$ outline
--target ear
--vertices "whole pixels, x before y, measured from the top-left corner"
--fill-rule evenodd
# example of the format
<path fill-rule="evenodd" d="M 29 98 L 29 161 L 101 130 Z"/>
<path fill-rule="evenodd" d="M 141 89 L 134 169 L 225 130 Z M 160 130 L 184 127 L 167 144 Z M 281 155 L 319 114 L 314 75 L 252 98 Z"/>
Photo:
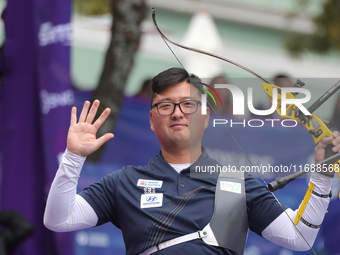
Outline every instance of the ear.
<path fill-rule="evenodd" d="M 150 128 L 154 133 L 153 121 L 152 114 L 152 110 L 151 112 L 150 110 L 149 115 Z"/>

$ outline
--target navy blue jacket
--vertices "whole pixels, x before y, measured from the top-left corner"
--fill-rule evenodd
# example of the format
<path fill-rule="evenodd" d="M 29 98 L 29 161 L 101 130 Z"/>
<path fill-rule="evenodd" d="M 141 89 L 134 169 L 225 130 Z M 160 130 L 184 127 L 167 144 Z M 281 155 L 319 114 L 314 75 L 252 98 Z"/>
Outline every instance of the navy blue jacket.
<path fill-rule="evenodd" d="M 110 221 L 122 231 L 127 255 L 133 255 L 138 254 L 159 243 L 203 229 L 211 220 L 214 205 L 215 189 L 217 178 L 190 178 L 190 168 L 183 170 L 179 173 L 170 166 L 163 158 L 160 152 L 157 156 L 151 158 L 147 166 L 127 166 L 104 177 L 98 182 L 84 189 L 80 194 L 93 207 L 99 218 L 97 226 Z M 245 181 L 249 228 L 260 236 L 263 230 L 283 211 L 281 207 L 267 188 L 255 179 L 248 176 Z M 158 255 L 189 254 L 237 254 L 224 248 L 207 245 L 201 239 L 176 245 L 157 252 Z M 204 149 L 201 156 L 194 165 L 217 165 L 217 162 L 209 157 Z M 146 208 L 141 208 L 141 201 L 146 204 Z M 164 194 L 162 198 L 158 193 Z M 159 195 L 153 196 L 154 192 Z M 151 195 L 142 195 L 146 193 Z"/>

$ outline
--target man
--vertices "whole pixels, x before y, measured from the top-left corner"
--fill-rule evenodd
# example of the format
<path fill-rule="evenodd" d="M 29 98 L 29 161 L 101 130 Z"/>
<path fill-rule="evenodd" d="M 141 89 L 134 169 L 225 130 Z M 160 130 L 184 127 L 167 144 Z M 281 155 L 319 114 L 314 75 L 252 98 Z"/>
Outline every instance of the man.
<path fill-rule="evenodd" d="M 190 165 L 214 165 L 218 163 L 210 158 L 201 144 L 202 137 L 209 120 L 209 108 L 206 115 L 201 115 L 201 93 L 199 79 L 180 68 L 171 68 L 155 76 L 152 81 L 152 91 L 150 118 L 150 126 L 160 142 L 161 150 L 146 166 L 127 166 L 104 177 L 97 183 L 90 186 L 76 196 L 77 183 L 85 158 L 96 150 L 104 143 L 113 137 L 113 134 L 107 134 L 97 139 L 96 133 L 111 111 L 107 108 L 95 122 L 94 119 L 99 103 L 97 99 L 90 108 L 90 102 L 85 102 L 78 121 L 76 117 L 76 109 L 72 108 L 71 121 L 67 142 L 67 149 L 52 185 L 47 202 L 44 220 L 45 226 L 54 231 L 71 231 L 95 226 L 110 222 L 122 230 L 127 254 L 193 254 L 237 254 L 234 250 L 207 244 L 205 237 L 188 238 L 191 234 L 204 229 L 210 221 L 213 214 L 217 178 L 190 178 Z M 288 208 L 285 212 L 268 190 L 253 178 L 245 178 L 247 209 L 237 215 L 245 214 L 251 230 L 271 241 L 291 249 L 302 250 L 310 249 L 314 241 L 328 205 L 332 178 L 313 172 L 310 180 L 316 185 L 303 217 L 304 221 L 299 222 L 296 227 L 288 217 L 294 218 L 296 213 Z M 340 134 L 335 132 L 332 138 L 324 138 L 315 148 L 315 162 L 323 160 L 326 146 L 333 143 L 333 152 L 340 152 Z M 239 219 L 226 217 L 225 222 L 235 223 Z M 327 174 L 333 177 L 333 172 Z"/>

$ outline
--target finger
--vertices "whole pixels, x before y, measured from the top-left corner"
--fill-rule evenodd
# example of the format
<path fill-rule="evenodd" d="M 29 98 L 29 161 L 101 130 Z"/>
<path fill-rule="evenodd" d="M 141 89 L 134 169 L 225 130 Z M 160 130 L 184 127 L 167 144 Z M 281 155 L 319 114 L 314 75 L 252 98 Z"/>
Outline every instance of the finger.
<path fill-rule="evenodd" d="M 99 117 L 93 124 L 94 127 L 98 130 L 102 125 L 108 117 L 110 115 L 111 111 L 109 108 L 106 108 Z"/>
<path fill-rule="evenodd" d="M 331 143 L 332 143 L 333 138 L 331 137 L 325 137 L 321 139 L 319 143 L 318 143 L 316 147 L 319 148 L 325 148 Z"/>
<path fill-rule="evenodd" d="M 335 146 L 339 144 L 340 142 L 340 137 L 338 132 L 333 132 L 333 139 L 332 144 Z"/>
<path fill-rule="evenodd" d="M 89 107 L 90 103 L 89 101 L 85 101 L 79 118 L 79 123 L 85 122 Z"/>
<path fill-rule="evenodd" d="M 88 114 L 86 118 L 86 122 L 91 124 L 93 121 L 96 115 L 100 102 L 99 100 L 95 100 L 92 105 Z"/>
<path fill-rule="evenodd" d="M 333 134 L 334 140 L 333 138 L 332 144 L 334 147 L 332 149 L 333 152 L 340 152 L 340 136 L 339 132 L 334 132 Z"/>
<path fill-rule="evenodd" d="M 77 111 L 76 107 L 73 106 L 71 112 L 70 126 L 71 125 L 75 125 L 77 121 L 77 117 L 76 115 Z"/>
<path fill-rule="evenodd" d="M 98 148 L 99 147 L 100 147 L 109 140 L 113 138 L 114 136 L 114 134 L 112 133 L 107 133 L 97 139 Z"/>

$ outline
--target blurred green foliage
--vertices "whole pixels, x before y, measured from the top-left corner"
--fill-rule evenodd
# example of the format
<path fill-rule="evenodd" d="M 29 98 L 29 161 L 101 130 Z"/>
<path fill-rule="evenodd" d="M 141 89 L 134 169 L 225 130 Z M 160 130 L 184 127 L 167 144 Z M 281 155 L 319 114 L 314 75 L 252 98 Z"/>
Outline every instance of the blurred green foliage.
<path fill-rule="evenodd" d="M 315 31 L 312 35 L 293 34 L 288 37 L 286 41 L 286 47 L 289 53 L 294 57 L 301 57 L 302 53 L 312 52 L 317 53 L 322 55 L 327 54 L 333 51 L 340 53 L 340 0 L 324 0 L 322 6 L 320 13 L 311 18 L 315 26 Z M 309 4 L 309 0 L 299 0 L 300 8 L 305 8 Z"/>
<path fill-rule="evenodd" d="M 74 7 L 74 11 L 77 13 L 88 16 L 99 15 L 111 13 L 111 0 L 74 0 L 73 3 Z"/>
<path fill-rule="evenodd" d="M 320 12 L 313 17 L 312 20 L 315 26 L 315 31 L 312 35 L 300 34 L 290 34 L 285 41 L 285 46 L 291 56 L 298 58 L 302 56 L 302 54 L 310 52 L 321 54 L 321 55 L 336 51 L 340 54 L 340 0 L 318 0 L 323 2 Z M 75 12 L 87 16 L 99 15 L 111 13 L 111 5 L 113 0 L 74 0 L 73 3 Z M 298 15 L 299 13 L 308 8 L 308 4 L 312 4 L 313 0 L 297 0 L 297 6 L 295 11 L 290 16 Z"/>

